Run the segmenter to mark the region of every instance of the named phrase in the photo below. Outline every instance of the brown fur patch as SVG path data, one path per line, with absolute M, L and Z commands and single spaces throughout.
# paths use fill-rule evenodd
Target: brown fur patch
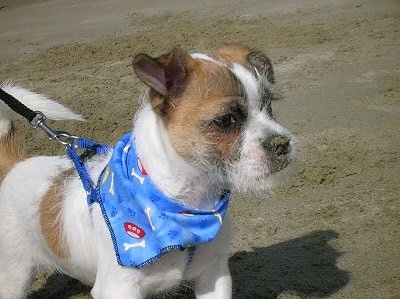
M 25 158 L 25 153 L 17 137 L 16 131 L 13 126 L 9 133 L 5 137 L 0 140 L 0 184 L 4 177 L 14 165 Z
M 72 175 L 75 169 L 65 170 L 56 177 L 41 201 L 40 206 L 40 222 L 42 233 L 45 238 L 48 245 L 54 254 L 59 257 L 67 260 L 70 256 L 69 249 L 63 240 L 63 223 L 61 217 L 64 200 L 64 185 L 67 178 Z
M 228 69 L 211 62 L 203 60 L 201 61 L 191 62 L 191 67 L 185 90 L 179 98 L 174 99 L 174 109 L 171 109 L 166 117 L 166 125 L 175 150 L 182 155 L 190 159 L 197 160 L 200 158 L 210 157 L 210 163 L 212 159 L 217 157 L 229 160 L 230 156 L 234 154 L 237 145 L 236 141 L 239 137 L 239 131 L 231 132 L 227 134 L 223 132 L 205 132 L 201 126 L 201 124 L 211 120 L 216 117 L 223 114 L 229 113 L 229 103 L 234 99 L 240 98 L 243 94 L 237 81 L 231 74 Z M 220 148 L 222 144 L 224 148 Z
M 236 44 L 238 45 L 230 45 L 220 49 L 215 52 L 224 60 L 233 63 L 237 63 L 245 66 L 248 65 L 248 61 L 247 57 L 251 51 L 246 47 L 242 45 Z

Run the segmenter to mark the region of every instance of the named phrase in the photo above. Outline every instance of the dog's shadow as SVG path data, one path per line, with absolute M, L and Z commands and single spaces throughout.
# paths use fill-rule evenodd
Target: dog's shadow
M 27 299 L 65 299 L 76 298 L 73 296 L 89 294 L 91 288 L 68 276 L 57 272 L 55 272 L 48 276 L 44 284 L 38 289 L 32 292 L 28 295 Z
M 302 297 L 326 297 L 343 288 L 350 280 L 349 272 L 339 269 L 336 264 L 341 254 L 330 245 L 329 241 L 339 237 L 337 232 L 330 230 L 316 231 L 310 234 L 283 242 L 267 247 L 255 248 L 250 252 L 237 252 L 230 258 L 229 263 L 233 281 L 234 291 L 234 298 L 274 298 L 283 293 L 293 294 Z
M 330 245 L 329 241 L 338 237 L 338 233 L 331 230 L 317 231 L 310 234 L 283 242 L 267 247 L 255 248 L 249 252 L 237 252 L 229 259 L 229 265 L 233 281 L 233 298 L 244 299 L 249 298 L 274 298 L 283 293 L 293 294 L 302 297 L 327 297 L 344 287 L 350 280 L 350 273 L 338 268 L 336 263 L 341 254 Z M 29 299 L 49 298 L 68 299 L 75 295 L 89 293 L 89 288 L 66 276 L 55 272 L 47 280 L 44 286 L 38 290 L 30 294 Z M 194 298 L 193 292 L 185 288 L 170 297 L 163 295 L 154 298 Z

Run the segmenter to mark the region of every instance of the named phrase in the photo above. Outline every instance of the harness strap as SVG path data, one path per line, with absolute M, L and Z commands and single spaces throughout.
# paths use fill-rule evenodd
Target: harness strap
M 96 190 L 85 165 L 85 160 L 89 158 L 95 154 L 105 154 L 110 151 L 111 147 L 107 145 L 102 144 L 83 138 L 79 138 L 77 141 L 75 146 L 80 149 L 84 149 L 85 150 L 83 154 L 79 156 L 75 149 L 73 145 L 67 145 L 66 150 L 68 155 L 74 164 L 83 186 L 86 192 L 87 196 L 87 202 L 89 206 L 95 201 L 96 197 Z
M 87 139 L 80 137 L 77 141 L 76 146 L 80 149 L 96 148 L 94 154 L 99 154 L 103 155 L 108 153 L 110 151 L 111 147 L 107 145 L 92 141 L 92 140 Z

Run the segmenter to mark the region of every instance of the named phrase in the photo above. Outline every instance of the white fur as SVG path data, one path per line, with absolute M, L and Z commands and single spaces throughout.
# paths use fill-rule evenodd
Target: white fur
M 221 191 L 219 181 L 214 178 L 209 177 L 203 170 L 195 167 L 187 162 L 176 153 L 171 144 L 164 125 L 156 116 L 149 105 L 145 105 L 138 113 L 135 121 L 134 128 L 137 144 L 138 155 L 154 183 L 168 196 L 175 199 L 188 206 L 200 209 L 209 209 L 215 205 L 215 198 L 219 198 Z
M 194 52 L 189 55 L 194 59 L 201 60 L 209 61 L 220 66 L 225 66 L 225 63 L 221 62 L 223 61 L 218 61 L 215 59 L 211 57 L 207 54 L 198 52 Z
M 225 217 L 220 232 L 212 242 L 197 247 L 193 259 L 188 266 L 188 251 L 170 251 L 161 259 L 142 269 L 125 268 L 118 265 L 110 235 L 99 206 L 95 203 L 90 211 L 86 201 L 86 195 L 77 176 L 66 180 L 61 220 L 63 224 L 63 237 L 69 249 L 70 257 L 65 261 L 52 253 L 41 233 L 39 218 L 40 201 L 55 177 L 63 171 L 72 168 L 72 163 L 65 157 L 34 157 L 18 163 L 6 176 L 0 189 L 0 299 L 15 299 L 24 298 L 33 272 L 40 264 L 63 272 L 93 286 L 91 294 L 96 299 L 122 299 L 143 298 L 150 294 L 167 290 L 184 280 L 194 280 L 196 298 L 204 299 L 231 299 L 231 278 L 227 262 L 231 231 L 229 216 Z M 221 179 L 239 191 L 247 191 L 259 186 L 263 190 L 270 189 L 275 177 L 270 175 L 266 154 L 262 148 L 261 142 L 265 136 L 282 135 L 292 138 L 288 131 L 258 109 L 262 84 L 260 77 L 238 64 L 230 64 L 230 69 L 243 85 L 249 104 L 248 119 L 244 128 L 239 160 L 229 167 L 227 176 L 211 175 L 204 169 L 188 163 L 176 153 L 171 144 L 165 127 L 147 102 L 138 113 L 134 125 L 138 153 L 147 172 L 159 189 L 169 196 L 189 206 L 206 209 L 213 205 L 220 192 Z M 6 85 L 6 90 L 35 110 L 40 110 L 51 118 L 82 119 L 78 115 L 42 96 L 18 87 Z M 92 159 L 87 167 L 94 182 L 108 161 L 107 156 Z M 0 103 L 0 139 L 11 127 L 12 116 L 7 108 Z M 193 53 L 192 58 L 215 63 L 222 67 L 226 66 L 205 54 Z
M 240 81 L 244 89 L 249 105 L 248 118 L 246 127 L 244 132 L 240 159 L 231 167 L 229 174 L 231 181 L 234 190 L 242 192 L 264 192 L 270 190 L 277 182 L 277 177 L 281 181 L 282 173 L 271 175 L 270 165 L 266 162 L 267 158 L 267 154 L 265 150 L 262 146 L 262 142 L 266 137 L 275 135 L 284 136 L 290 139 L 290 154 L 289 158 L 294 158 L 295 146 L 296 142 L 294 136 L 286 129 L 280 125 L 264 112 L 259 109 L 262 95 L 263 86 L 266 82 L 265 78 L 255 69 L 256 76 L 249 70 L 238 64 L 234 63 L 230 68 L 232 72 Z
M 256 109 L 257 105 L 256 105 L 261 97 L 260 90 L 260 83 L 258 79 L 247 69 L 242 66 L 242 65 L 234 63 L 230 68 L 232 72 L 240 81 L 245 90 L 246 95 L 249 102 L 250 108 L 252 110 Z
M 230 175 L 234 189 L 243 192 L 256 192 L 261 193 L 270 190 L 281 180 L 287 169 L 272 175 L 271 170 L 268 163 L 264 163 L 267 157 L 260 141 L 267 136 L 271 136 L 278 135 L 285 136 L 290 138 L 290 153 L 289 158 L 293 160 L 296 143 L 294 136 L 291 135 L 289 131 L 277 123 L 265 114 L 259 111 L 249 115 L 249 119 L 247 127 L 244 133 L 242 150 L 241 151 L 241 157 L 232 167 Z

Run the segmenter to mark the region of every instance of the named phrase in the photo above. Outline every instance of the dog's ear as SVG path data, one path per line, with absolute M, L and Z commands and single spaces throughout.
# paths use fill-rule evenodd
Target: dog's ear
M 133 67 L 138 77 L 147 85 L 159 94 L 165 97 L 177 96 L 184 90 L 186 81 L 188 74 L 187 60 L 188 54 L 179 48 L 174 48 L 171 52 L 158 58 L 154 58 L 142 53 L 136 56 L 133 61 Z
M 274 84 L 275 82 L 274 74 L 272 64 L 269 58 L 263 53 L 255 51 L 252 51 L 247 55 L 247 59 L 250 65 L 256 68 L 258 72 L 265 75 L 269 83 Z
M 179 48 L 175 48 L 169 53 L 156 58 L 153 58 L 145 54 L 139 54 L 134 58 L 133 63 L 134 70 L 141 81 L 150 87 L 149 99 L 154 110 L 164 116 L 174 104 L 177 99 L 186 87 L 189 73 L 189 66 L 192 59 L 186 52 Z

